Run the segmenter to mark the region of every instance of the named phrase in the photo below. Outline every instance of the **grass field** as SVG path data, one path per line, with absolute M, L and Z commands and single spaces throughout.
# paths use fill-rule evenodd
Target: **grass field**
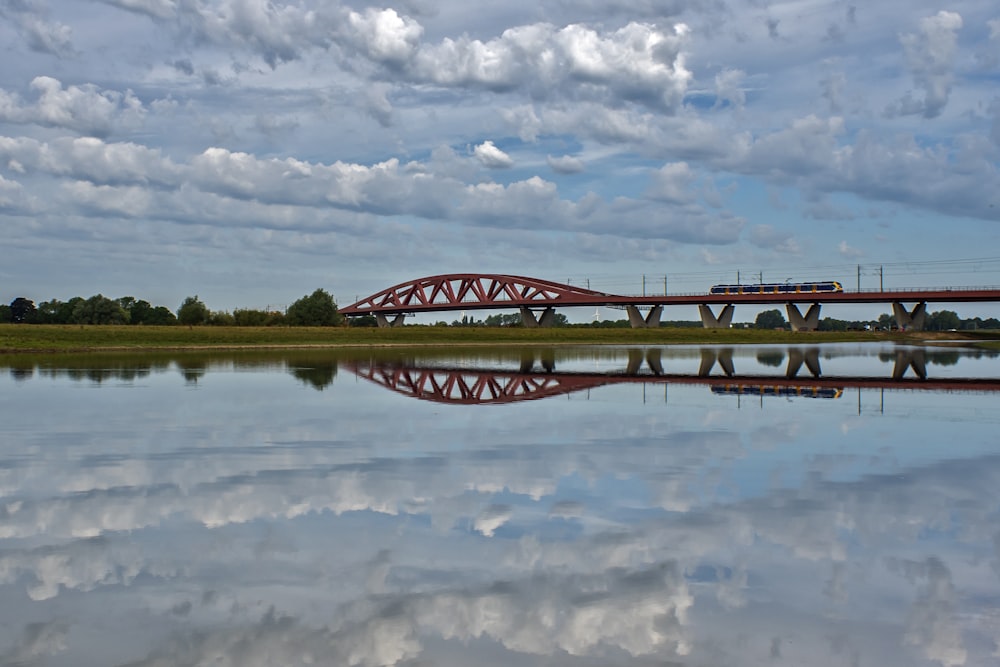
M 543 329 L 409 326 L 400 328 L 238 327 L 27 325 L 2 324 L 0 328 L 0 353 L 179 350 L 215 349 L 377 346 L 397 345 L 414 346 L 573 344 L 665 344 L 704 343 L 743 344 L 786 343 L 803 344 L 827 342 L 885 340 L 922 341 L 939 339 L 981 341 L 1000 341 L 1000 332 L 903 333 L 897 332 L 820 332 L 794 333 L 782 331 L 742 329 L 661 328 L 657 329 L 604 329 L 577 327 Z

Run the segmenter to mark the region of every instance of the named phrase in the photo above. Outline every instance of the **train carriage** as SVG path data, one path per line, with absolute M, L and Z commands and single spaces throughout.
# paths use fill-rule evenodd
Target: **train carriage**
M 844 292 L 841 283 L 834 281 L 817 282 L 742 284 L 714 285 L 710 290 L 710 294 L 717 295 L 743 295 L 766 294 L 791 294 Z

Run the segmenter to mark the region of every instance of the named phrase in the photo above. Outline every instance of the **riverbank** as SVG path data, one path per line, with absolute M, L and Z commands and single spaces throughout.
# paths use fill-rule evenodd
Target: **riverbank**
M 305 327 L 227 327 L 56 325 L 20 325 L 2 324 L 0 328 L 0 353 L 12 354 L 21 353 L 126 351 L 314 348 L 407 346 L 578 344 L 614 345 L 641 344 L 810 344 L 830 342 L 887 340 L 901 342 L 969 341 L 1000 347 L 1000 332 L 810 332 L 796 333 L 774 330 L 678 328 L 636 329 L 609 329 L 578 327 L 525 329 L 521 328 L 449 327 L 410 326 L 399 328 Z

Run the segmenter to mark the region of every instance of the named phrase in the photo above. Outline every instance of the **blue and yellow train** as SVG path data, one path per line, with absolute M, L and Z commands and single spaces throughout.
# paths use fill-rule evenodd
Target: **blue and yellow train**
M 716 285 L 711 287 L 710 294 L 716 295 L 765 294 L 787 294 L 844 292 L 841 283 L 834 281 L 819 282 L 744 284 Z

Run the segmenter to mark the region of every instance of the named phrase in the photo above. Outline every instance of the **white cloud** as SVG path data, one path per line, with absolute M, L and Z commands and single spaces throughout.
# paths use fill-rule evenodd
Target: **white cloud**
M 990 226 L 998 220 L 996 156 L 1000 127 L 989 79 L 1000 23 L 993 9 L 963 1 L 944 12 L 892 2 L 874 7 L 817 6 L 804 13 L 792 2 L 761 7 L 652 0 L 547 4 L 544 10 L 520 1 L 470 10 L 451 4 L 328 3 L 317 0 L 100 0 L 83 13 L 73 0 L 0 0 L 0 39 L 8 48 L 0 94 L 0 169 L 8 181 L 3 215 L 37 211 L 31 225 L 11 219 L 38 248 L 49 234 L 98 233 L 106 224 L 125 240 L 124 219 L 181 240 L 197 225 L 242 231 L 230 241 L 250 245 L 252 234 L 287 230 L 290 245 L 310 247 L 294 234 L 350 229 L 350 242 L 368 247 L 384 229 L 415 231 L 430 224 L 468 225 L 470 236 L 452 234 L 445 256 L 509 227 L 560 232 L 569 253 L 559 263 L 612 261 L 593 253 L 597 244 L 633 249 L 629 271 L 652 269 L 681 255 L 696 272 L 702 250 L 673 245 L 731 244 L 719 257 L 744 258 L 762 243 L 822 263 L 819 248 L 837 247 L 827 220 L 837 220 L 847 238 L 878 211 L 912 210 L 918 220 L 940 218 L 933 234 L 887 232 L 888 244 L 909 256 L 935 255 L 946 240 L 955 253 L 975 252 L 975 234 L 945 234 L 949 224 Z M 143 188 L 103 221 L 80 180 L 93 188 Z M 506 240 L 509 261 L 543 251 L 527 234 Z M 797 215 L 772 216 L 776 202 L 758 194 L 777 190 Z M 394 267 L 400 280 L 427 267 L 411 256 Z M 515 187 L 491 169 L 518 168 Z M 773 232 L 755 231 L 745 220 L 767 220 Z M 80 136 L 104 138 L 102 144 L 71 144 Z M 660 171 L 676 164 L 687 164 L 688 174 Z M 881 250 L 861 245 L 870 258 Z
M 0 136 L 0 158 L 17 164 L 21 172 L 35 171 L 56 176 L 67 176 L 100 184 L 130 183 L 154 184 L 168 187 L 179 185 L 181 178 L 181 168 L 163 156 L 161 151 L 130 143 L 109 143 L 97 138 L 62 138 L 49 143 L 28 139 L 17 139 Z
M 679 204 L 689 203 L 696 198 L 693 190 L 696 177 L 687 163 L 683 162 L 665 164 L 654 174 L 649 194 L 652 198 L 672 203 Z
M 35 103 L 26 103 L 18 96 L 0 89 L 0 122 L 31 124 L 63 128 L 97 136 L 107 136 L 117 127 L 130 127 L 141 123 L 146 113 L 143 103 L 129 90 L 123 92 L 102 90 L 92 84 L 63 86 L 62 82 L 47 76 L 40 76 L 32 79 L 30 87 L 38 95 Z
M 473 523 L 473 529 L 487 537 L 492 537 L 497 529 L 501 527 L 509 521 L 512 515 L 511 508 L 507 506 L 494 505 L 487 508 L 476 517 Z
M 547 155 L 546 162 L 553 171 L 563 174 L 570 174 L 579 173 L 585 170 L 585 166 L 582 160 L 576 157 L 569 155 L 557 156 Z
M 958 32 L 964 24 L 959 14 L 942 10 L 937 15 L 920 20 L 920 34 L 907 34 L 900 37 L 908 66 L 918 87 L 923 90 L 924 96 L 922 100 L 908 95 L 890 107 L 887 112 L 901 115 L 920 114 L 927 118 L 934 118 L 941 114 L 948 101 L 951 89 Z
M 673 112 L 680 104 L 692 74 L 685 68 L 682 50 L 687 31 L 679 26 L 672 35 L 664 33 L 649 25 L 631 23 L 614 32 L 602 34 L 583 25 L 570 25 L 560 29 L 543 23 L 507 29 L 500 38 L 486 42 L 467 39 L 446 39 L 437 46 L 422 46 L 412 67 L 421 79 L 448 86 L 478 84 L 497 90 L 522 87 L 538 95 L 555 98 L 606 99 L 614 95 Z
M 838 246 L 838 253 L 844 258 L 852 260 L 863 257 L 866 254 L 861 250 L 851 246 L 845 241 L 841 241 Z
M 30 206 L 27 193 L 22 184 L 16 181 L 6 179 L 0 174 L 0 212 L 6 212 L 20 214 L 25 214 L 30 212 Z
M 746 102 L 746 94 L 742 87 L 745 76 L 744 72 L 738 69 L 725 69 L 716 75 L 715 80 L 716 106 L 720 106 L 724 102 L 738 109 L 743 107 Z
M 775 250 L 781 252 L 793 253 L 798 252 L 800 248 L 792 233 L 787 231 L 776 229 L 774 226 L 766 224 L 759 224 L 753 226 L 750 231 L 749 238 L 750 242 L 755 246 L 762 248 Z
M 72 28 L 66 24 L 49 20 L 47 11 L 41 3 L 27 2 L 8 2 L 0 6 L 0 18 L 7 16 L 24 39 L 31 50 L 60 57 L 71 57 L 74 52 L 72 44 Z
M 300 5 L 274 3 L 263 0 L 222 0 L 212 6 L 198 5 L 183 5 L 186 14 L 178 18 L 194 27 L 199 37 L 221 44 L 242 46 L 256 52 L 273 68 L 282 63 L 299 59 L 306 48 L 326 48 L 332 41 L 332 31 L 340 16 Z
M 348 14 L 348 20 L 355 33 L 354 37 L 367 55 L 374 60 L 399 66 L 411 59 L 418 48 L 423 29 L 420 24 L 408 17 L 402 17 L 392 9 L 377 10 L 369 7 L 363 15 L 353 11 Z
M 177 0 L 100 0 L 106 3 L 124 9 L 144 14 L 160 19 L 167 19 L 176 17 L 178 9 L 178 4 Z
M 483 166 L 492 169 L 503 169 L 512 167 L 514 163 L 512 158 L 508 154 L 496 147 L 492 141 L 488 140 L 474 147 L 473 153 Z

